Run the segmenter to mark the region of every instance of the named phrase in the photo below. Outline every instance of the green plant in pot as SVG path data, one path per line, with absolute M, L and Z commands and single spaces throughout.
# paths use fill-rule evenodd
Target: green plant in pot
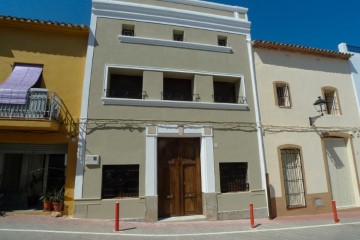
M 53 195 L 51 197 L 52 202 L 54 207 L 54 211 L 57 212 L 61 212 L 63 207 L 64 197 L 64 187 L 63 187 L 58 191 L 54 191 Z
M 40 200 L 44 201 L 43 202 L 43 205 L 44 211 L 51 211 L 53 207 L 52 203 L 52 199 L 51 199 L 53 195 L 51 192 L 47 191 L 43 191 L 41 194 Z

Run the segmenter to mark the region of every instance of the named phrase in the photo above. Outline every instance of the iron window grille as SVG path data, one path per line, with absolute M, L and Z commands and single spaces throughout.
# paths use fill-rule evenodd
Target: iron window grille
M 165 78 L 164 80 L 164 84 L 163 88 L 162 97 L 163 100 L 182 101 L 193 101 L 192 85 L 192 81 L 188 79 L 179 79 Z
M 241 162 L 237 163 L 221 163 L 219 164 L 220 168 L 220 178 L 221 192 L 224 193 L 230 192 L 249 191 L 248 174 L 247 175 L 248 169 L 248 163 L 246 162 Z
M 338 101 L 337 97 L 336 92 L 335 90 L 327 89 L 325 89 L 324 92 L 324 97 L 326 102 L 326 112 L 330 115 L 338 115 L 340 114 Z
M 305 195 L 302 170 L 300 150 L 295 148 L 293 149 L 281 149 L 281 156 L 282 166 L 284 181 L 287 208 L 297 208 L 306 206 Z
M 103 165 L 102 188 L 102 199 L 115 198 L 122 198 L 135 197 L 139 197 L 139 165 Z
M 122 35 L 127 36 L 135 36 L 134 30 L 129 30 L 123 29 L 122 31 Z
M 179 34 L 173 34 L 173 40 L 176 41 L 184 41 L 184 36 Z
M 227 37 L 225 36 L 218 36 L 218 46 L 225 46 L 223 47 L 227 46 Z
M 291 107 L 290 94 L 290 92 L 288 84 L 284 83 L 276 83 L 277 102 L 277 103 L 279 107 Z
M 142 91 L 142 87 L 143 83 L 142 76 L 134 76 L 118 75 L 112 74 L 110 77 L 110 88 L 105 90 L 106 92 L 106 96 L 113 98 L 122 98 L 139 99 L 143 99 L 144 97 L 144 92 Z
M 227 103 L 237 103 L 238 101 L 238 96 L 236 96 L 236 92 L 235 88 L 236 84 L 232 82 L 213 82 L 214 92 L 213 99 L 214 97 L 214 102 Z

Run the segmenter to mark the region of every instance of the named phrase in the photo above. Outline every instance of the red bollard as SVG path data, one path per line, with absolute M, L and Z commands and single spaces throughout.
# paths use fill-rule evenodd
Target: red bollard
M 332 200 L 333 215 L 334 219 L 334 223 L 339 223 L 338 215 L 337 214 L 336 201 L 334 200 Z
M 253 207 L 253 203 L 250 203 L 250 227 L 253 228 L 254 228 L 254 216 Z
M 115 220 L 114 231 L 117 231 L 115 232 L 119 231 L 119 202 L 116 202 L 115 205 Z

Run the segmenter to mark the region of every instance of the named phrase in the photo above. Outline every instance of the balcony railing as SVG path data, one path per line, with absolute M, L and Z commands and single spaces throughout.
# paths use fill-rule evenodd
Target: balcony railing
M 1 103 L 5 101 L 0 101 L 0 118 L 18 118 L 35 119 L 39 119 L 60 120 L 60 116 L 62 105 L 61 100 L 54 92 L 50 92 L 46 89 L 36 88 L 32 88 L 27 92 L 25 104 Z M 11 103 L 11 98 L 17 97 L 8 93 L 7 98 Z

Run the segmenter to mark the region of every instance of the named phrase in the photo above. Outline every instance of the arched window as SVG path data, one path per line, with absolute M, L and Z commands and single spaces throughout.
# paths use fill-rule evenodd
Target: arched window
M 282 168 L 285 193 L 286 198 L 287 208 L 293 208 L 302 207 L 306 206 L 305 195 L 304 182 L 303 177 L 301 157 L 301 153 L 299 148 L 284 148 L 280 149 Z
M 332 115 L 339 115 L 341 114 L 340 109 L 339 100 L 338 98 L 337 89 L 332 87 L 323 87 L 322 90 L 324 98 L 327 103 L 326 104 L 326 110 L 327 114 Z
M 275 82 L 274 85 L 276 97 L 276 105 L 280 107 L 291 107 L 291 102 L 290 93 L 289 84 L 285 82 Z

